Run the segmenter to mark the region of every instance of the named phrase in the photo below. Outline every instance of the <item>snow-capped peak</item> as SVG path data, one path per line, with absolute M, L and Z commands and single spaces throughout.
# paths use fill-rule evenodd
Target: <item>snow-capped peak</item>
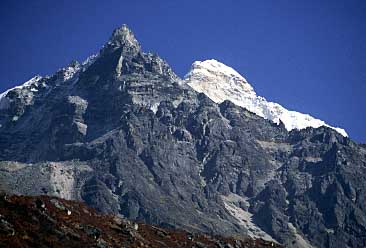
M 9 89 L 2 93 L 0 93 L 0 100 L 6 96 L 8 92 L 9 92 L 16 89 L 21 89 L 26 87 L 30 87 L 37 86 L 37 83 L 43 78 L 39 75 L 37 75 L 27 81 L 21 85 L 13 87 L 14 88 Z
M 94 63 L 99 56 L 99 52 L 98 54 L 92 55 L 90 56 L 84 61 L 80 64 L 78 62 L 74 61 L 72 62 L 67 66 L 58 70 L 56 73 L 60 73 L 62 77 L 60 81 L 65 82 L 71 79 L 80 71 L 85 71 L 88 67 Z M 37 75 L 32 78 L 24 83 L 18 86 L 12 87 L 14 88 L 9 89 L 2 93 L 0 93 L 0 108 L 5 104 L 1 104 L 4 100 L 9 92 L 18 89 L 26 89 L 24 88 L 30 89 L 30 91 L 36 92 L 39 83 L 43 77 L 39 75 Z
M 193 63 L 191 71 L 186 75 L 185 79 L 191 87 L 192 87 L 197 91 L 205 93 L 209 92 L 210 95 L 208 95 L 213 101 L 217 102 L 221 102 L 230 98 L 238 93 L 242 94 L 243 92 L 247 95 L 256 96 L 256 94 L 251 86 L 246 79 L 233 69 L 217 61 L 212 59 L 201 62 L 202 61 L 197 61 Z M 211 90 L 213 86 L 215 89 Z
M 202 92 L 215 102 L 220 103 L 226 100 L 228 100 L 239 106 L 243 107 L 256 114 L 266 119 L 268 119 L 278 124 L 282 121 L 287 130 L 298 129 L 303 129 L 309 127 L 317 128 L 321 126 L 326 126 L 332 128 L 347 138 L 348 135 L 344 129 L 332 127 L 328 125 L 323 121 L 315 118 L 310 115 L 288 110 L 276 103 L 267 101 L 265 98 L 257 95 L 252 87 L 245 78 L 232 68 L 225 65 L 215 60 L 210 60 L 194 62 L 189 73 L 185 77 L 185 82 L 195 90 L 198 92 Z
M 31 93 L 39 91 L 37 89 L 38 85 L 42 78 L 42 77 L 38 75 L 23 83 L 22 85 L 9 89 L 2 93 L 0 93 L 0 110 L 8 107 L 8 103 L 9 101 L 6 97 L 9 92 L 18 89 L 22 89 L 27 88 Z

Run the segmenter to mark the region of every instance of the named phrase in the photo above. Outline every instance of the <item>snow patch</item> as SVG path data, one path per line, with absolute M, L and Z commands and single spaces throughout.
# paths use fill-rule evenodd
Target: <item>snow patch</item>
M 158 105 L 159 107 L 160 103 L 155 103 L 150 106 L 150 111 L 151 109 L 154 113 L 155 114 L 156 114 L 158 110 Z
M 246 79 L 233 69 L 217 61 L 212 59 L 213 60 L 199 61 L 194 62 L 190 71 L 185 77 L 184 81 L 197 92 L 203 93 L 216 103 L 220 103 L 226 100 L 228 100 L 239 106 L 243 107 L 252 112 L 266 119 L 268 119 L 278 124 L 283 123 L 288 131 L 295 129 L 303 129 L 309 127 L 317 128 L 321 126 L 326 126 L 335 130 L 346 137 L 348 136 L 345 130 L 340 128 L 330 126 L 323 121 L 315 118 L 310 115 L 288 110 L 277 103 L 267 101 L 264 97 L 258 96 L 251 85 L 247 81 Z
M 82 62 L 82 65 L 83 71 L 87 69 L 88 67 L 94 63 L 99 56 L 99 53 L 92 55 L 87 58 L 87 59 Z
M 37 92 L 38 90 L 33 87 L 38 87 L 38 83 L 42 78 L 41 76 L 37 75 L 24 83 L 21 85 L 9 89 L 2 93 L 0 93 L 0 109 L 2 109 L 4 108 L 6 104 L 4 102 L 6 97 L 9 92 L 18 89 L 23 89 L 28 87 L 33 92 Z
M 62 74 L 62 81 L 64 82 L 69 80 L 74 77 L 74 75 L 80 71 L 85 71 L 88 67 L 94 63 L 99 56 L 99 54 L 89 56 L 85 61 L 83 61 L 81 65 L 79 64 L 72 64 L 66 67 L 62 68 L 58 71 Z M 2 93 L 0 93 L 0 110 L 8 107 L 9 103 L 6 97 L 9 92 L 18 89 L 23 90 L 21 89 L 29 88 L 30 91 L 34 93 L 38 92 L 37 86 L 38 88 L 39 84 L 39 83 L 43 77 L 39 75 L 37 75 L 32 78 L 21 85 L 11 88 Z
M 80 71 L 81 67 L 78 65 L 76 66 L 69 66 L 65 68 L 61 69 L 63 76 L 63 80 L 66 81 L 67 81 L 74 77 L 75 74 Z

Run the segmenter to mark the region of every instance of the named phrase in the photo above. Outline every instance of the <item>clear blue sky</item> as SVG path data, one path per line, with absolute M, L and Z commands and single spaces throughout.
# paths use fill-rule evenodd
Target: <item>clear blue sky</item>
M 224 0 L 220 1 L 188 0 L 181 1 L 163 0 L 156 1 L 146 0 L 77 1 L 21 0 L 14 1 L 1 0 L 0 8 L 0 91 L 21 83 L 36 74 L 49 75 L 72 60 L 83 60 L 89 55 L 97 52 L 109 37 L 113 29 L 124 23 L 129 25 L 146 51 L 156 52 L 170 64 L 179 76 L 183 76 L 189 69 L 192 61 L 214 58 L 234 68 L 247 78 L 259 94 L 288 108 L 307 113 L 324 120 L 332 125 L 343 127 L 355 141 L 366 142 L 366 0 L 282 0 L 244 1 Z

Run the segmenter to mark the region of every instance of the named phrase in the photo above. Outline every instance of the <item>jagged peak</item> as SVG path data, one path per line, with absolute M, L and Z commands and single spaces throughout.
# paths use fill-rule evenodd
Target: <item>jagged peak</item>
M 110 50 L 110 49 L 115 50 L 119 48 L 123 48 L 123 51 L 129 53 L 134 54 L 138 53 L 141 49 L 141 47 L 139 43 L 135 37 L 133 33 L 126 24 L 124 24 L 120 27 L 115 29 L 112 34 L 106 45 L 104 47 L 103 51 Z

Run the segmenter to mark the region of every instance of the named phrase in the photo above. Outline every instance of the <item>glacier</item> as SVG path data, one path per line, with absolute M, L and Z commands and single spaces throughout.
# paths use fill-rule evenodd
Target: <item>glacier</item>
M 323 121 L 315 118 L 309 115 L 286 109 L 282 106 L 280 104 L 268 101 L 263 97 L 257 95 L 253 88 L 244 77 L 239 74 L 236 70 L 214 59 L 202 61 L 197 61 L 193 63 L 189 72 L 184 78 L 184 82 L 198 92 L 203 93 L 216 103 L 220 103 L 226 100 L 230 101 L 236 105 L 243 107 L 259 116 L 272 121 L 277 124 L 283 123 L 288 132 L 294 129 L 304 129 L 308 127 L 317 128 L 321 126 L 325 126 L 333 129 L 344 136 L 349 137 L 344 129 L 337 127 L 333 127 L 327 124 Z

